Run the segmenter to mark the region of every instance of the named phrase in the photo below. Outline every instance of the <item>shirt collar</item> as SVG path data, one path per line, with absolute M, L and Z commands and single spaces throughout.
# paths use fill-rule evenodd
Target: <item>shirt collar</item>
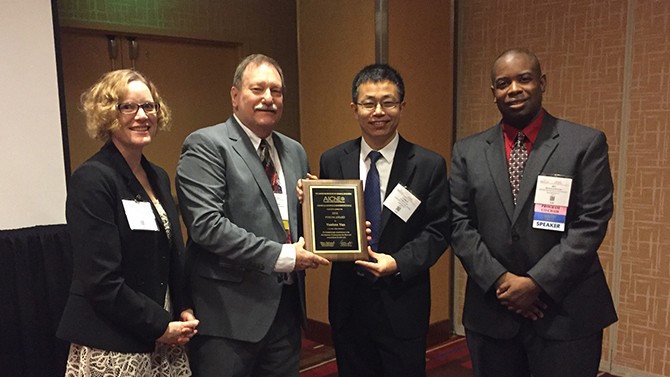
M 506 139 L 509 143 L 513 144 L 516 138 L 519 131 L 523 131 L 526 137 L 532 146 L 534 144 L 537 137 L 541 128 L 545 113 L 544 109 L 541 109 L 536 118 L 529 124 L 524 128 L 520 130 L 508 124 L 506 124 L 503 120 L 502 125 L 503 131 L 506 135 Z
M 254 149 L 257 153 L 261 142 L 261 138 L 254 133 L 245 125 L 241 121 L 234 113 L 233 115 L 234 117 L 245 133 L 246 133 L 250 140 Z M 265 139 L 267 141 L 271 148 L 274 148 L 272 133 Z
M 396 132 L 393 139 L 385 146 L 382 149 L 378 150 L 381 154 L 384 159 L 390 163 L 392 163 L 397 147 L 399 143 L 399 135 L 397 131 Z M 366 161 L 369 152 L 373 150 L 366 142 L 364 138 L 361 138 L 361 159 Z

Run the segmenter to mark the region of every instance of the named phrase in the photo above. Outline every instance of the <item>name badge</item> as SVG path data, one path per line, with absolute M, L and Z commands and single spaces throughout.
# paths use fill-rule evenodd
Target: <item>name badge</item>
M 287 194 L 275 193 L 274 196 L 277 204 L 280 211 L 280 214 L 282 218 L 284 226 L 284 229 L 288 231 L 289 229 L 288 225 L 289 221 L 288 222 L 289 217 L 287 197 Z
M 572 178 L 562 176 L 540 175 L 538 177 L 534 201 L 535 205 L 534 209 L 533 228 L 540 229 L 558 231 L 564 231 L 571 190 Z
M 422 202 L 413 193 L 400 184 L 397 184 L 391 193 L 387 197 L 383 204 L 385 206 L 405 222 L 407 222 L 411 216 L 420 204 Z
M 122 200 L 123 207 L 131 230 L 136 230 L 159 231 L 157 223 L 150 203 L 144 201 L 126 200 Z

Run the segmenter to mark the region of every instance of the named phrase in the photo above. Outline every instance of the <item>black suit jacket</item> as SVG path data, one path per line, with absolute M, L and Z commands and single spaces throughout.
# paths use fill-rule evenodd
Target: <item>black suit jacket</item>
M 496 298 L 494 284 L 505 271 L 533 278 L 545 292 L 541 297 L 549 306 L 543 318 L 532 323 L 539 335 L 550 339 L 565 340 L 580 338 L 597 332 L 617 320 L 611 296 L 597 253 L 611 216 L 613 187 L 605 135 L 594 129 L 557 119 L 547 113 L 526 164 L 516 206 L 514 206 L 508 175 L 503 133 L 499 124 L 483 132 L 463 139 L 454 146 L 450 183 L 453 213 L 452 247 L 468 274 L 463 319 L 464 326 L 470 330 L 496 338 L 511 338 L 518 332 L 524 318 L 507 310 Z M 573 179 L 565 231 L 559 232 L 532 228 L 537 177 L 541 174 L 548 175 L 559 174 Z
M 196 317 L 200 320 L 199 334 L 252 342 L 260 341 L 267 333 L 276 315 L 282 293 L 283 285 L 274 269 L 286 236 L 278 206 L 261 162 L 248 136 L 232 116 L 224 123 L 198 130 L 185 139 L 178 167 L 176 182 L 180 208 L 189 233 L 186 251 L 193 266 L 189 279 Z M 293 190 L 298 179 L 304 177 L 309 170 L 305 152 L 300 143 L 274 131 L 273 141 L 279 156 L 285 180 L 292 242 L 296 242 L 300 232 L 298 221 L 298 200 Z M 305 319 L 304 284 L 304 272 L 294 273 L 300 294 L 301 304 L 296 310 Z
M 403 338 L 409 338 L 425 335 L 429 325 L 430 305 L 430 288 L 429 269 L 448 247 L 450 228 L 449 193 L 445 159 L 438 154 L 408 142 L 400 137 L 393 163 L 387 189 L 387 196 L 399 183 L 407 187 L 422 202 L 406 223 L 386 207 L 382 208 L 379 251 L 394 256 L 401 274 L 383 278 L 375 284 L 381 289 L 383 304 L 396 336 Z M 351 313 L 352 294 L 364 280 L 356 275 L 353 262 L 334 262 L 332 268 L 329 295 L 329 320 L 335 332 L 348 322 L 368 313 Z M 359 179 L 360 138 L 339 145 L 323 153 L 320 162 L 320 179 Z
M 172 243 L 168 242 L 159 214 L 153 209 L 160 231 L 131 230 L 122 203 L 123 199 L 152 202 L 113 143 L 109 142 L 96 154 L 78 168 L 69 180 L 66 215 L 73 246 L 73 277 L 68 300 L 61 320 L 57 335 L 61 338 L 75 343 L 118 352 L 152 352 L 156 341 L 165 331 L 173 316 L 163 308 L 168 284 L 170 289 L 175 316 L 188 306 L 184 296 L 184 252 L 178 215 L 170 190 L 169 178 L 164 170 L 142 158 L 142 163 L 156 196 L 167 213 L 172 229 Z

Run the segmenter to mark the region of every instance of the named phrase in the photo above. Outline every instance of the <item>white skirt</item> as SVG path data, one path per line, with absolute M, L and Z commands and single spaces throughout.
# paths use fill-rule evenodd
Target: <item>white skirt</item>
M 174 346 L 156 342 L 156 349 L 151 353 L 125 353 L 103 350 L 75 344 L 70 345 L 65 377 L 120 377 L 186 377 L 191 375 L 187 357 L 184 346 Z

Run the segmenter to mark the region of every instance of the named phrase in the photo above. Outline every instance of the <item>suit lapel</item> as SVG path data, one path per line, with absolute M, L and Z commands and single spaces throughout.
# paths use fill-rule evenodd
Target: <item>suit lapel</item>
M 124 198 L 127 199 L 131 199 L 145 201 L 150 201 L 150 200 L 144 189 L 133 173 L 130 167 L 124 157 L 111 141 L 103 146 L 102 150 L 107 156 L 109 162 L 114 168 L 123 178 L 129 190 L 132 194 L 134 198 Z M 147 160 L 143 157 L 142 157 L 143 162 Z M 146 168 L 145 164 L 142 166 Z
M 361 179 L 360 174 L 360 149 L 361 137 L 352 141 L 347 145 L 345 146 L 343 155 L 340 158 L 340 166 L 342 173 L 342 179 Z
M 525 166 L 522 181 L 521 179 L 520 190 L 517 199 L 517 205 L 511 222 L 516 221 L 521 210 L 534 193 L 533 189 L 536 185 L 537 179 L 558 144 L 558 133 L 556 127 L 556 119 L 546 113 L 542 125 Z
M 515 208 L 510 184 L 503 133 L 500 124 L 489 132 L 487 139 L 488 147 L 485 152 L 485 157 L 489 168 L 490 174 L 494 182 L 499 197 L 507 215 L 509 220 L 513 218 L 513 213 Z
M 281 224 L 281 216 L 273 193 L 272 188 L 263 168 L 258 155 L 254 149 L 249 138 L 239 124 L 231 117 L 228 123 L 229 137 L 231 142 L 231 146 L 242 159 L 248 168 L 253 178 L 256 182 L 259 190 L 264 200 L 268 203 L 274 214 L 277 221 Z
M 409 186 L 416 168 L 414 160 L 415 154 L 412 147 L 412 144 L 408 142 L 403 138 L 399 136 L 399 142 L 395 154 L 391 170 L 384 200 L 388 197 L 391 192 L 398 184 L 402 184 L 404 186 Z M 383 233 L 386 225 L 392 213 L 389 209 L 382 205 L 380 234 Z
M 141 201 L 151 202 L 147 192 L 133 173 L 126 160 L 118 150 L 113 143 L 109 142 L 103 148 L 108 155 L 110 163 L 113 165 L 115 171 L 119 173 L 123 178 L 127 186 L 129 191 L 134 196 L 131 198 L 125 198 Z M 141 164 L 147 175 L 147 178 L 156 197 L 167 214 L 170 224 L 179 224 L 178 214 L 172 210 L 173 207 L 167 203 L 174 202 L 170 189 L 164 190 L 159 181 L 158 173 L 147 159 L 143 155 L 141 159 Z M 159 215 L 155 208 L 155 205 L 152 203 L 152 209 L 159 220 Z M 164 225 L 162 221 L 158 220 L 158 226 L 164 229 Z
M 392 166 L 386 191 L 386 196 L 400 183 L 406 186 L 410 183 L 416 168 L 413 157 L 415 156 L 411 143 L 407 142 L 404 138 L 400 137 L 394 158 L 393 166 Z M 340 158 L 340 166 L 343 179 L 361 179 L 360 174 L 360 145 L 361 139 L 359 138 L 344 147 L 344 152 Z M 391 211 L 382 205 L 380 233 L 383 233 L 385 227 L 391 215 Z

